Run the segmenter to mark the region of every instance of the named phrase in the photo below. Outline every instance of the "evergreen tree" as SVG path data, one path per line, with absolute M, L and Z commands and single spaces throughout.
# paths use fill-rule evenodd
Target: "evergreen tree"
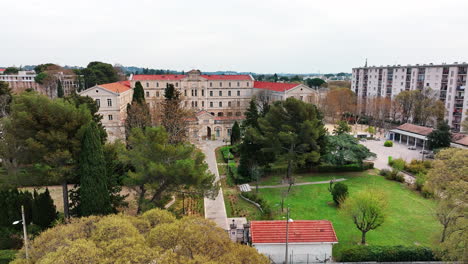
M 62 98 L 64 97 L 64 92 L 62 84 L 60 80 L 57 80 L 57 97 Z
M 446 121 L 441 121 L 438 125 L 437 129 L 433 130 L 427 137 L 428 139 L 429 147 L 433 149 L 437 149 L 450 147 L 451 139 L 452 136 L 450 131 L 450 127 L 447 123 Z
M 241 134 L 239 125 L 236 120 L 232 128 L 231 135 L 231 145 L 235 145 L 240 142 L 241 138 Z
M 161 123 L 164 128 L 168 134 L 170 143 L 175 144 L 180 143 L 186 141 L 188 129 L 186 120 L 190 115 L 191 113 L 185 109 L 182 105 L 181 93 L 175 89 L 174 84 L 168 84 L 165 90 L 165 99 L 162 105 Z
M 106 166 L 101 141 L 99 137 L 99 132 L 95 122 L 91 121 L 85 130 L 82 141 L 82 149 L 79 157 L 78 174 L 80 177 L 80 187 L 79 191 L 80 199 L 80 203 L 79 207 L 81 216 L 97 215 L 108 214 L 112 212 L 109 194 L 106 183 Z
M 258 128 L 258 122 L 259 114 L 256 101 L 255 102 L 255 98 L 252 98 L 249 104 L 249 107 L 245 113 L 245 116 L 246 118 L 243 123 L 243 127 L 251 127 Z
M 142 85 L 140 81 L 138 81 L 135 83 L 135 87 L 133 90 L 133 95 L 132 102 L 136 102 L 141 103 L 139 104 L 145 103 L 144 90 Z
M 34 224 L 38 225 L 44 229 L 49 228 L 53 222 L 57 217 L 57 212 L 53 200 L 50 195 L 48 188 L 47 187 L 44 193 L 38 194 L 34 191 L 33 211 L 32 216 L 32 220 Z

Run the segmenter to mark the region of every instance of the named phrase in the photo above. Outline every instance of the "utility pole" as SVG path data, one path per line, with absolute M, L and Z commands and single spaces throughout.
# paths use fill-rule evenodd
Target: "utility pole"
M 25 249 L 26 259 L 29 259 L 28 244 L 27 232 L 26 225 L 24 209 L 24 207 L 22 204 L 21 208 L 22 218 L 24 238 L 24 243 Z
M 287 209 L 286 226 L 286 238 L 285 255 L 285 262 L 283 263 L 288 264 L 288 239 L 289 231 L 288 233 L 289 229 L 289 206 Z

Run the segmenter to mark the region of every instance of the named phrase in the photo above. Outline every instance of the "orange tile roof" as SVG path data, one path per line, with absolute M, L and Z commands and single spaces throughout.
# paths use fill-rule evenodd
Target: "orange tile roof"
M 396 128 L 397 129 L 413 133 L 425 136 L 429 135 L 433 130 L 433 128 L 425 127 L 412 124 L 408 123 L 404 123 L 406 124 L 401 125 Z
M 97 85 L 100 87 L 113 92 L 116 93 L 122 93 L 131 89 L 129 81 L 120 81 L 122 82 L 117 82 L 105 84 Z
M 468 135 L 466 135 L 458 133 L 454 133 L 453 135 L 452 133 L 452 138 L 451 140 L 453 143 L 461 145 L 466 146 L 468 147 Z
M 338 240 L 332 224 L 330 221 L 324 220 L 295 220 L 289 223 L 288 240 L 289 243 L 301 243 L 324 242 L 336 243 Z M 286 239 L 286 220 L 281 221 L 275 220 L 277 221 L 251 221 L 250 234 L 252 239 L 252 243 L 285 243 Z
M 284 92 L 289 90 L 301 84 L 293 83 L 285 83 L 271 82 L 255 81 L 254 84 L 254 88 L 260 89 L 271 90 L 271 91 Z

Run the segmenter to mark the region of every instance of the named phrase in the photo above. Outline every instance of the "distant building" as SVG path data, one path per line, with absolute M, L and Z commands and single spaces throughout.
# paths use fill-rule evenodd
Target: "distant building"
M 4 73 L 6 69 L 0 68 L 0 75 L 4 74 Z
M 321 220 L 295 220 L 288 223 L 288 255 L 289 263 L 302 263 L 325 262 L 331 262 L 333 245 L 339 243 L 331 221 Z M 250 238 L 252 246 L 256 248 L 261 253 L 267 256 L 275 263 L 284 263 L 286 250 L 286 221 L 250 221 Z
M 444 103 L 447 110 L 445 117 L 454 131 L 460 131 L 461 127 L 460 124 L 465 119 L 468 108 L 468 96 L 465 96 L 468 78 L 467 79 L 468 63 L 455 63 L 451 64 L 442 64 L 436 65 L 432 64 L 400 66 L 400 65 L 374 67 L 376 66 L 352 68 L 352 84 L 351 89 L 357 94 L 359 99 L 364 101 L 368 98 L 377 97 L 384 97 L 393 98 L 401 92 L 411 90 L 421 90 L 431 88 L 436 91 L 439 98 Z
M 118 82 L 99 85 L 89 88 L 79 93 L 82 96 L 88 96 L 94 99 L 99 107 L 98 113 L 103 116 L 102 123 L 105 128 L 108 135 L 108 140 L 112 142 L 118 139 L 125 139 L 125 121 L 127 114 L 127 104 L 131 103 L 133 95 L 133 90 L 127 80 L 122 82 Z

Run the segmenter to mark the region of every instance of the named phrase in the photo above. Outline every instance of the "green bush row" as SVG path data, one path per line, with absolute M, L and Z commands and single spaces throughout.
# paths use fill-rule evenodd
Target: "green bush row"
M 257 193 L 251 192 L 245 192 L 241 194 L 246 198 L 259 204 L 263 211 L 263 215 L 265 219 L 271 219 L 272 217 L 272 210 L 270 206 L 267 201 L 257 195 Z
M 317 167 L 317 171 L 320 172 L 347 172 L 358 171 L 362 171 L 375 168 L 374 167 L 374 163 L 370 162 L 364 162 L 362 165 L 358 164 L 335 165 L 329 164 L 322 164 Z
M 390 170 L 388 169 L 381 169 L 379 173 L 380 175 L 385 177 L 386 179 L 400 182 L 404 182 L 405 180 L 403 175 L 399 170 L 395 169 Z
M 342 252 L 339 261 L 344 262 L 362 262 L 367 261 L 390 262 L 417 261 L 435 261 L 439 260 L 434 256 L 433 250 L 427 247 L 409 246 L 358 246 L 352 248 L 346 249 Z

